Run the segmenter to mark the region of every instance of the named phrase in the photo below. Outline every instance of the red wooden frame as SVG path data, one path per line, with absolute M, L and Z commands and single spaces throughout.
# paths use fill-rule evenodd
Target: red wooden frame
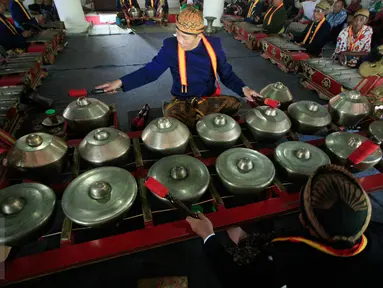
M 302 74 L 304 78 L 301 83 L 304 87 L 317 92 L 321 98 L 326 98 L 329 100 L 340 93 L 349 89 L 346 89 L 338 82 L 321 71 L 311 67 L 314 74 L 310 75 L 304 72 Z M 367 95 L 370 91 L 379 86 L 383 85 L 383 77 L 377 76 L 370 76 L 370 77 L 361 78 L 363 79 L 352 89 L 360 91 L 362 95 Z M 326 88 L 324 85 L 325 81 L 327 81 Z
M 266 59 L 270 59 L 271 62 L 277 64 L 278 68 L 287 73 L 290 72 L 297 72 L 299 69 L 299 61 L 311 58 L 309 54 L 302 51 L 293 51 L 283 50 L 269 42 L 265 41 L 261 41 L 261 45 L 263 50 L 262 57 Z
M 78 244 L 64 243 L 57 249 L 12 260 L 5 262 L 5 278 L 1 284 L 6 284 L 23 281 L 34 278 L 85 265 L 118 257 L 196 237 L 185 220 L 155 226 L 147 225 L 141 229 L 126 233 Z M 290 194 L 275 187 L 271 188 L 278 197 L 242 206 L 228 209 L 219 204 L 217 212 L 207 214 L 217 231 L 246 222 L 287 213 L 299 210 L 299 193 Z M 383 173 L 359 179 L 361 184 L 367 192 L 383 190 Z M 145 177 L 147 170 L 142 167 L 134 173 L 136 177 Z M 307 142 L 317 146 L 324 144 L 324 138 Z M 213 165 L 216 159 L 200 159 L 208 166 Z M 140 137 L 141 131 L 128 133 L 130 138 Z M 67 145 L 76 146 L 82 140 L 70 140 Z M 271 155 L 274 149 L 267 149 L 259 150 L 266 155 Z

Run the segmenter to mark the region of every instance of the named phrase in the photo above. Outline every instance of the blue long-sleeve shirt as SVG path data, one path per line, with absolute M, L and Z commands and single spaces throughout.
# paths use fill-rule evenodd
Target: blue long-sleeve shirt
M 26 48 L 28 45 L 25 40 L 21 33 L 22 31 L 16 27 L 9 21 L 7 19 L 4 15 L 0 14 L 0 45 L 4 47 L 7 50 L 18 48 Z
M 343 9 L 337 13 L 329 13 L 326 18 L 328 22 L 331 26 L 331 28 L 333 28 L 345 23 L 347 17 L 347 13 L 345 9 Z
M 186 51 L 186 68 L 188 84 L 187 93 L 182 93 L 180 76 L 178 62 L 178 43 L 176 37 L 164 39 L 162 48 L 152 61 L 136 71 L 121 78 L 124 91 L 128 91 L 143 86 L 156 80 L 169 68 L 173 78 L 173 84 L 171 90 L 172 95 L 180 97 L 194 97 L 209 96 L 214 94 L 216 90 L 216 81 L 210 58 L 206 49 L 202 41 L 193 51 Z M 227 61 L 221 42 L 220 38 L 206 36 L 215 51 L 217 58 L 217 71 L 221 82 L 227 87 L 237 94 L 243 97 L 242 88 L 246 86 L 242 80 L 233 72 L 232 67 Z
M 39 25 L 38 24 L 35 18 L 31 16 L 20 0 L 11 0 L 10 3 L 10 10 L 12 17 L 15 22 L 16 26 L 21 29 L 25 29 L 22 27 L 27 24 L 35 25 Z

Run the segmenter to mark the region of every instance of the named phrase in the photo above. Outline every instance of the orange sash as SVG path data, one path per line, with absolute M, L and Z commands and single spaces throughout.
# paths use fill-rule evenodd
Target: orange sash
M 27 17 L 29 21 L 31 18 L 30 14 L 27 12 L 23 4 L 18 1 L 20 0 L 16 0 L 14 1 L 18 4 L 25 14 Z
M 5 20 L 1 17 L 0 16 L 0 21 L 10 30 L 12 34 L 17 35 L 18 33 L 16 29 L 9 21 L 5 19 Z
M 251 17 L 252 12 L 253 10 L 256 6 L 259 1 L 260 0 L 257 0 L 251 4 L 247 15 L 248 18 Z
M 367 238 L 363 235 L 362 234 L 362 239 L 360 243 L 353 246 L 352 248 L 348 249 L 336 249 L 314 241 L 306 239 L 302 237 L 289 237 L 277 238 L 271 241 L 274 242 L 287 242 L 285 241 L 293 242 L 304 243 L 314 248 L 315 249 L 330 255 L 332 256 L 341 257 L 351 257 L 356 255 L 360 253 L 366 248 L 367 244 Z
M 154 10 L 154 0 L 151 0 L 151 5 Z
M 360 39 L 361 38 L 363 33 L 365 29 L 364 25 L 361 30 L 358 32 L 357 37 L 354 41 L 354 39 L 352 29 L 352 28 L 350 25 L 348 32 L 348 51 L 354 52 L 353 51 L 353 49 L 355 45 Z
M 276 11 L 278 11 L 283 5 L 283 3 L 281 3 L 271 14 L 268 20 L 267 26 L 268 25 L 270 25 L 272 18 Z M 274 7 L 274 6 L 270 8 L 264 16 L 264 22 L 267 18 L 267 17 L 270 13 Z
M 179 44 L 178 45 L 178 54 L 179 70 L 181 82 L 181 92 L 183 93 L 187 93 L 187 86 L 188 86 L 187 82 L 186 61 L 186 54 Z M 203 34 L 202 36 L 202 40 L 204 44 L 210 58 L 215 76 L 216 80 L 216 91 L 214 95 L 220 95 L 221 93 L 220 85 L 218 79 L 217 68 L 218 70 L 218 64 L 216 54 L 213 48 L 207 39 Z
M 323 24 L 326 20 L 325 16 L 319 23 L 316 28 L 312 37 L 310 40 L 309 44 L 311 44 L 317 33 Z M 302 43 L 302 44 L 306 44 L 306 42 L 310 34 L 314 24 L 314 21 L 311 25 L 309 30 L 305 37 L 303 42 Z

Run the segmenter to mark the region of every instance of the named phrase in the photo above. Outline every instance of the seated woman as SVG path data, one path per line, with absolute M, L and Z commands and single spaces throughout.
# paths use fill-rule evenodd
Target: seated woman
M 30 14 L 24 6 L 23 3 L 24 0 L 11 0 L 10 3 L 10 9 L 11 15 L 15 23 L 16 27 L 17 27 L 22 30 L 28 30 L 32 29 L 41 30 L 41 29 L 37 20 L 33 17 Z
M 325 45 L 328 38 L 330 34 L 331 26 L 326 19 L 326 14 L 330 8 L 330 4 L 326 1 L 322 1 L 316 5 L 313 16 L 314 20 L 311 24 L 309 24 L 303 33 L 299 36 L 293 37 L 293 40 L 300 46 L 306 49 L 308 53 L 314 56 L 318 56 L 321 54 L 322 50 Z
M 341 64 L 350 67 L 356 67 L 361 56 L 366 56 L 370 52 L 371 48 L 371 43 L 373 32 L 372 28 L 365 25 L 369 18 L 369 11 L 366 9 L 361 9 L 355 13 L 350 26 L 343 29 L 338 36 L 337 43 L 335 51 L 333 55 L 333 59 L 339 59 Z
M 252 259 L 240 266 L 236 262 L 227 252 L 214 233 L 212 224 L 208 218 L 199 213 L 201 219 L 186 218 L 195 233 L 202 237 L 204 241 L 204 249 L 220 282 L 223 287 L 290 287 L 322 288 L 327 287 L 376 287 L 382 270 L 383 256 L 382 238 L 383 234 L 383 224 L 371 221 L 371 204 L 368 196 L 354 176 L 342 167 L 331 165 L 320 167 L 309 180 L 301 194 L 300 202 L 301 212 L 299 218 L 302 226 L 295 233 L 291 232 L 285 235 L 275 238 Z
M 15 26 L 9 21 L 7 19 L 4 15 L 5 11 L 5 5 L 0 2 L 0 45 L 3 46 L 5 50 L 22 49 L 27 49 L 28 45 L 25 40 L 25 38 L 31 36 L 31 31 L 23 31 Z
M 254 1 L 249 1 L 249 8 L 246 16 L 244 20 L 247 22 L 250 22 L 256 24 L 260 22 L 262 10 L 263 10 L 263 1 L 259 0 L 252 0 Z

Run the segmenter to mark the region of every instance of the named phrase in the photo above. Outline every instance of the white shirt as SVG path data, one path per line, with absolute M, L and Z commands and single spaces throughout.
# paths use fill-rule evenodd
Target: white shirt
M 308 19 L 313 20 L 313 16 L 314 10 L 316 6 L 320 1 L 321 0 L 313 1 L 305 1 L 301 3 L 299 3 L 299 0 L 295 0 L 295 5 L 298 9 L 302 8 L 304 13 L 304 17 L 305 17 Z

